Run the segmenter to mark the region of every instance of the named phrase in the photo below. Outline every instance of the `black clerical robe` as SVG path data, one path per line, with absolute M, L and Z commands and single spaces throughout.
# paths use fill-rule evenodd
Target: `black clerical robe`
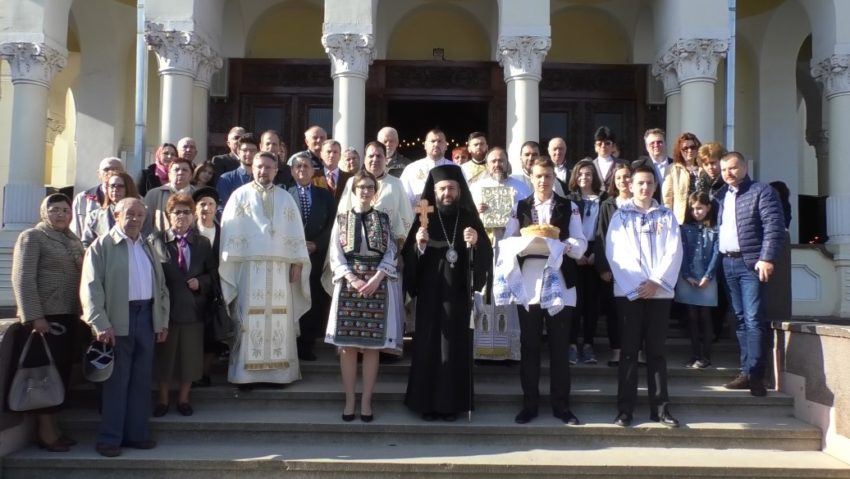
M 469 254 L 463 239 L 463 230 L 472 225 L 478 232 L 478 241 L 473 250 L 473 288 L 480 291 L 492 270 L 493 253 L 491 244 L 480 222 L 469 212 L 461 210 L 454 236 L 454 245 L 458 258 L 453 269 L 445 257 L 450 245 L 445 234 L 453 235 L 456 215 L 443 216 L 444 233 L 436 212 L 429 214 L 429 240 L 423 254 L 419 254 L 415 238 L 419 225 L 419 218 L 415 220 L 403 249 L 405 289 L 410 295 L 416 298 L 415 327 L 412 360 L 405 402 L 410 409 L 418 413 L 456 414 L 472 408 L 472 393 L 471 362 L 473 330 L 469 328 L 471 307 L 469 287 L 470 275 Z

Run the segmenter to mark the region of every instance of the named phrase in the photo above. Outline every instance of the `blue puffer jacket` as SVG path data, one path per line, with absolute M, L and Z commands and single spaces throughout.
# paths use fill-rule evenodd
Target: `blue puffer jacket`
M 761 260 L 773 263 L 777 260 L 784 238 L 784 219 L 781 205 L 773 188 L 769 184 L 752 181 L 747 175 L 739 185 L 735 203 L 738 239 L 743 259 L 748 268 L 754 269 L 756 263 Z M 722 224 L 723 208 L 725 197 L 729 190 L 728 184 L 718 192 L 716 199 L 718 206 L 718 222 Z

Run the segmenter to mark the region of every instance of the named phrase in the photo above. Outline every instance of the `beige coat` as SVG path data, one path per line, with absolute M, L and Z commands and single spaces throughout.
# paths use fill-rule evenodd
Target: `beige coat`
M 690 173 L 686 167 L 675 162 L 668 171 L 663 183 L 662 194 L 663 205 L 672 210 L 676 219 L 680 225 L 684 223 L 686 216 L 688 205 L 688 199 L 691 180 Z
M 35 227 L 24 231 L 19 235 L 14 248 L 11 281 L 21 321 L 26 322 L 44 318 L 46 315 L 65 314 L 79 314 L 80 309 L 78 291 L 81 265 L 84 252 L 79 239 L 70 231 L 66 233 L 54 230 L 44 223 L 40 223 Z
M 80 294 L 83 310 L 83 319 L 98 333 L 113 327 L 116 336 L 125 336 L 129 334 L 129 262 L 127 246 L 116 225 L 108 234 L 97 238 L 86 252 L 83 264 Z M 143 247 L 153 265 L 153 307 L 152 311 L 154 332 L 160 332 L 168 326 L 170 307 L 169 295 L 161 266 L 161 259 L 156 259 L 150 244 L 145 240 Z

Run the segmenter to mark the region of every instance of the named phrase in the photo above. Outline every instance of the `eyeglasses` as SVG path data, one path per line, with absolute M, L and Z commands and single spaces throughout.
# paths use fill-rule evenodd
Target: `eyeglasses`
M 192 210 L 174 210 L 170 213 L 175 216 L 187 216 L 193 214 Z
M 59 207 L 52 207 L 47 209 L 47 213 L 56 215 L 61 214 L 69 214 L 71 213 L 71 209 L 66 207 L 65 208 Z
M 681 148 L 682 151 L 691 151 L 699 149 L 694 145 L 686 145 Z
M 126 186 L 124 184 L 112 183 L 114 184 L 109 184 L 107 187 L 111 189 L 124 189 Z
M 356 184 L 355 189 L 359 189 L 365 191 L 373 191 L 376 189 L 374 185 L 357 185 Z

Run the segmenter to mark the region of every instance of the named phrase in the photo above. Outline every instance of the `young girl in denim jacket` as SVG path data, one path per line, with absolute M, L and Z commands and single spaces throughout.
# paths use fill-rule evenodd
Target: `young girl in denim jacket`
M 712 207 L 708 194 L 704 192 L 694 192 L 688 198 L 687 220 L 681 227 L 681 239 L 684 253 L 678 281 L 675 290 L 675 301 L 687 305 L 690 337 L 692 350 L 692 358 L 685 366 L 691 368 L 707 368 L 710 364 L 710 348 L 712 340 L 712 321 L 711 314 L 712 308 L 717 306 L 718 288 L 716 278 L 716 273 L 719 255 L 718 244 L 718 229 L 712 218 L 711 211 Z

